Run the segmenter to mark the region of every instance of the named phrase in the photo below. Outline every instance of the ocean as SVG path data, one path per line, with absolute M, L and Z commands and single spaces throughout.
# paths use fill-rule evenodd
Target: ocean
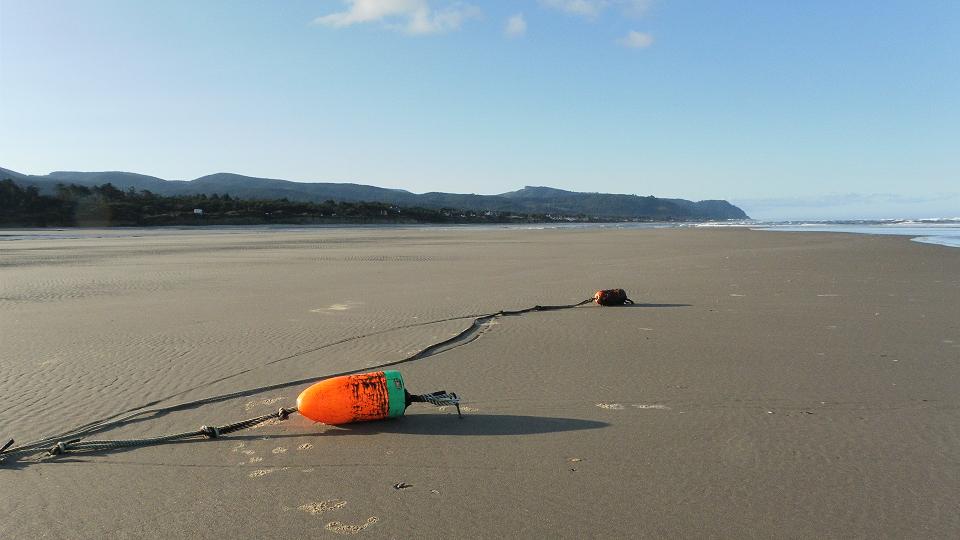
M 627 229 L 706 227 L 742 227 L 758 230 L 794 232 L 830 232 L 909 236 L 915 241 L 960 249 L 960 218 L 935 218 L 931 219 L 903 220 L 898 219 L 878 220 L 791 221 L 740 220 L 692 223 L 661 222 L 657 223 L 566 223 L 451 225 L 447 224 L 421 225 L 329 225 L 317 226 L 283 225 L 231 226 L 130 228 L 125 227 L 109 228 L 75 228 L 0 230 L 0 240 L 104 238 L 206 233 L 215 234 L 284 230 L 305 231 L 313 229 L 347 228 L 354 229 L 367 228 L 488 230 L 493 229 L 589 229 L 604 228 Z
M 913 241 L 956 248 L 960 248 L 960 218 L 938 219 L 900 220 L 815 221 L 797 222 L 759 222 L 749 225 L 751 229 L 762 230 L 805 232 L 834 232 L 864 234 L 910 236 Z

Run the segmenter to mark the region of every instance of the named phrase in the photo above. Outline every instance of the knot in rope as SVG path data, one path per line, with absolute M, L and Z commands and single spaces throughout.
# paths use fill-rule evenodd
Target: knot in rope
M 218 438 L 220 435 L 220 429 L 215 426 L 207 426 L 203 425 L 205 426 L 201 426 L 200 431 L 201 433 L 211 439 Z
M 53 447 L 49 449 L 48 453 L 50 456 L 54 456 L 62 454 L 67 452 L 69 448 L 68 449 L 68 444 L 62 441 L 58 441 Z

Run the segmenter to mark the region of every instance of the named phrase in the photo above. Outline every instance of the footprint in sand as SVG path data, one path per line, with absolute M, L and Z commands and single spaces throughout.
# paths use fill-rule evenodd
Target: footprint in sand
M 259 469 L 252 472 L 248 475 L 251 478 L 257 478 L 265 476 L 273 472 L 273 469 Z
M 613 410 L 622 410 L 625 408 L 622 404 L 616 403 L 612 403 L 602 402 L 600 403 L 596 403 L 596 406 L 602 409 Z
M 324 308 L 317 308 L 309 310 L 312 313 L 322 313 L 334 311 L 345 311 L 362 304 L 362 302 L 351 301 L 347 301 L 344 303 L 338 303 L 332 304 Z
M 628 406 L 638 409 L 670 410 L 670 407 L 662 404 L 649 404 L 635 403 Z M 601 403 L 596 403 L 596 406 L 603 409 L 612 410 L 623 410 L 626 408 L 623 404 L 617 403 L 599 402 Z
M 308 450 L 312 448 L 314 446 L 310 443 L 305 443 L 298 446 L 297 449 L 302 451 L 303 450 Z
M 282 421 L 277 418 L 272 418 L 250 427 L 249 429 L 259 429 L 268 426 L 279 425 Z
M 374 516 L 367 519 L 365 523 L 358 525 L 351 525 L 336 521 L 326 524 L 325 528 L 330 531 L 340 534 L 357 534 L 361 532 L 372 525 L 376 524 L 380 519 Z
M 247 461 L 250 463 L 255 463 L 262 462 L 264 458 L 260 457 L 252 457 Z
M 244 407 L 247 412 L 254 408 L 260 406 L 272 405 L 284 399 L 283 397 L 275 397 L 273 398 L 268 398 L 247 402 Z
M 287 448 L 283 447 L 277 447 L 272 450 L 273 455 L 274 454 L 282 454 L 287 452 Z
M 298 507 L 299 510 L 315 515 L 332 510 L 336 510 L 344 507 L 347 503 L 345 500 L 333 499 L 324 501 L 305 504 Z
M 477 412 L 480 410 L 473 407 L 461 405 L 460 409 L 462 413 L 470 413 Z M 437 408 L 438 411 L 443 412 L 451 412 L 449 411 L 455 412 L 456 408 L 452 406 L 445 405 Z

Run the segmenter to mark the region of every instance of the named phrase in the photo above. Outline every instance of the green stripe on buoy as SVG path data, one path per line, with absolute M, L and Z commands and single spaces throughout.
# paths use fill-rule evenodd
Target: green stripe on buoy
M 384 371 L 384 375 L 388 391 L 388 417 L 393 418 L 402 416 L 406 408 L 406 392 L 404 382 L 400 372 L 393 370 Z

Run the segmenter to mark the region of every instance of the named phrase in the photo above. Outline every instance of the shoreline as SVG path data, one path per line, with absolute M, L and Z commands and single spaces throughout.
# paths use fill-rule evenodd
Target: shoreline
M 634 222 L 595 222 L 559 223 L 553 222 L 481 224 L 477 223 L 361 224 L 316 224 L 200 225 L 82 227 L 0 227 L 0 241 L 39 239 L 73 239 L 86 237 L 80 235 L 44 234 L 71 231 L 101 233 L 87 237 L 121 237 L 120 232 L 139 233 L 158 236 L 164 233 L 182 232 L 215 233 L 270 232 L 302 232 L 314 230 L 458 230 L 466 231 L 521 230 L 609 230 L 624 230 L 674 228 L 730 228 L 777 232 L 786 232 L 862 234 L 884 236 L 909 236 L 912 241 L 955 248 L 960 247 L 960 222 L 952 218 L 948 220 L 906 220 L 874 220 L 859 224 L 852 222 L 803 222 L 723 221 L 718 222 L 704 221 L 672 222 L 668 221 Z M 10 234 L 18 232 L 30 234 Z

